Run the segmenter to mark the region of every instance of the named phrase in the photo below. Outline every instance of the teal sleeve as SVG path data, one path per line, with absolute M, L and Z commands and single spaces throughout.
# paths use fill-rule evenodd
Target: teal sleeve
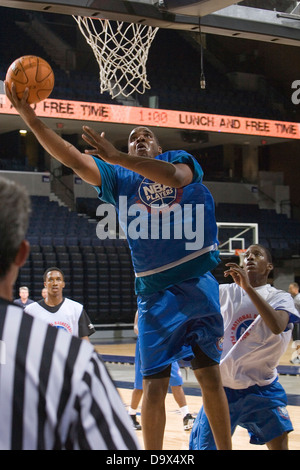
M 203 175 L 203 171 L 200 165 L 195 158 L 191 155 L 184 151 L 178 151 L 174 159 L 172 159 L 172 163 L 176 164 L 177 163 L 181 163 L 188 164 L 191 168 L 192 166 L 194 176 L 192 182 L 193 183 L 202 182 Z
M 116 200 L 117 196 L 116 191 L 116 174 L 114 165 L 112 165 L 97 158 L 93 157 L 100 173 L 102 182 L 101 187 L 94 186 L 98 193 L 98 197 L 103 201 L 111 204 L 115 206 L 116 204 Z

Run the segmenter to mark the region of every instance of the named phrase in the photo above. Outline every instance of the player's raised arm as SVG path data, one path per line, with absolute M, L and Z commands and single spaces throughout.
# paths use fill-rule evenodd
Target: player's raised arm
M 109 163 L 120 165 L 158 183 L 178 188 L 188 185 L 193 180 L 193 170 L 186 164 L 177 163 L 175 164 L 153 158 L 163 152 L 153 133 L 148 128 L 140 127 L 133 130 L 130 135 L 128 145 L 128 153 L 121 152 L 114 147 L 114 145 L 107 140 L 104 133 L 100 134 L 88 126 L 83 126 L 84 133 L 81 137 L 92 147 L 85 152 L 97 155 L 103 160 Z
M 71 144 L 63 139 L 57 134 L 43 123 L 36 115 L 33 109 L 28 103 L 27 101 L 29 90 L 26 89 L 21 99 L 18 99 L 14 84 L 12 84 L 11 93 L 6 82 L 5 83 L 5 87 L 6 95 L 25 123 L 29 127 L 45 150 L 54 158 L 66 166 L 70 168 L 85 181 L 92 185 L 99 186 L 101 185 L 101 177 L 94 160 L 90 155 L 83 154 Z
M 283 310 L 275 310 L 257 291 L 254 286 L 253 277 L 253 272 L 248 276 L 247 271 L 235 263 L 229 263 L 225 264 L 230 268 L 224 273 L 225 278 L 231 275 L 235 283 L 243 288 L 256 308 L 258 312 L 272 332 L 277 335 L 283 332 L 287 326 L 289 319 L 289 314 Z

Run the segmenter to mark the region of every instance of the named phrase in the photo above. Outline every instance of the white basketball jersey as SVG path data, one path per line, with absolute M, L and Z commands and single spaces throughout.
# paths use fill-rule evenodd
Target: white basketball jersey
M 79 336 L 79 324 L 78 326 L 79 319 L 83 310 L 83 306 L 79 303 L 70 299 L 65 298 L 59 307 L 60 308 L 52 307 L 44 308 L 39 302 L 35 302 L 31 304 L 26 307 L 25 312 L 30 314 L 35 317 L 37 317 L 51 325 L 64 330 L 70 333 L 75 336 Z
M 224 386 L 234 389 L 244 389 L 255 384 L 262 386 L 272 383 L 277 376 L 276 368 L 282 355 L 285 351 L 291 338 L 293 326 L 290 322 L 285 331 L 278 335 L 273 334 L 259 314 L 248 296 L 236 283 L 220 285 L 220 298 L 221 310 L 224 320 L 225 337 L 223 345 L 223 350 L 220 368 Z M 294 306 L 292 296 L 284 291 L 279 290 L 268 284 L 257 288 L 256 291 L 276 310 L 283 310 L 300 317 Z M 293 321 L 296 319 L 292 315 Z

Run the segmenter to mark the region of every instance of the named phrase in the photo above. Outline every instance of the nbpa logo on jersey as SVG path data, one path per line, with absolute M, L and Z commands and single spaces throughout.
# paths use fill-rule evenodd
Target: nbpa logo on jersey
M 178 190 L 175 188 L 161 184 L 150 181 L 145 178 L 141 183 L 138 191 L 141 202 L 150 208 L 153 205 L 160 208 L 163 208 L 171 205 L 177 201 L 178 194 Z

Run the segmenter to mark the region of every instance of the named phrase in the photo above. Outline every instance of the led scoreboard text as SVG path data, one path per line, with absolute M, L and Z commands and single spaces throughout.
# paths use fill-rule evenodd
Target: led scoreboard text
M 169 110 L 165 110 L 117 105 L 53 99 L 47 99 L 33 106 L 38 116 L 44 118 L 80 120 L 84 121 L 139 125 L 152 126 L 193 130 L 263 136 L 276 137 L 288 139 L 300 139 L 300 123 L 242 117 Z M 0 114 L 12 115 L 17 113 L 5 95 L 0 95 Z

